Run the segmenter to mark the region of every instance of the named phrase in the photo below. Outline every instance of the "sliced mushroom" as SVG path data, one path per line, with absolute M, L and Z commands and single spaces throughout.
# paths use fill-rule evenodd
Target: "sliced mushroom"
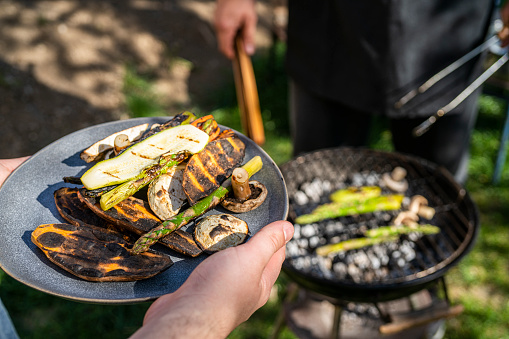
M 195 240 L 204 251 L 211 253 L 226 249 L 226 248 L 236 246 L 244 242 L 249 234 L 249 229 L 246 222 L 238 218 L 228 214 L 219 214 L 203 218 L 202 220 L 197 223 L 194 232 Z
M 176 167 L 159 177 L 150 183 L 148 190 L 148 198 L 149 204 L 153 212 L 162 220 L 167 220 L 177 214 L 182 206 L 186 203 L 187 197 L 182 186 L 184 167 Z
M 99 160 L 104 157 L 104 153 L 113 149 L 114 147 L 114 141 L 117 135 L 123 134 L 128 136 L 128 138 L 131 142 L 139 139 L 147 129 L 150 124 L 146 123 L 126 129 L 116 133 L 112 134 L 105 138 L 95 143 L 83 151 L 80 155 L 81 159 L 88 163 L 94 161 Z
M 226 209 L 232 212 L 239 213 L 244 213 L 255 209 L 261 205 L 265 200 L 267 196 L 267 190 L 264 185 L 257 181 L 250 181 L 249 183 L 251 194 L 247 200 L 242 201 L 234 196 L 231 197 L 229 196 L 224 199 L 221 205 Z

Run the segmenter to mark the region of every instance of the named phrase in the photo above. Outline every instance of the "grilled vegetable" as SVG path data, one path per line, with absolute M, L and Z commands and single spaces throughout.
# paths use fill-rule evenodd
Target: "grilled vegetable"
M 397 226 L 393 225 L 389 226 L 383 226 L 375 229 L 371 229 L 365 232 L 366 237 L 346 240 L 335 244 L 330 244 L 316 248 L 316 253 L 321 256 L 325 256 L 351 250 L 371 246 L 380 243 L 397 241 L 400 235 L 412 233 L 419 233 L 423 235 L 430 235 L 440 233 L 440 227 L 427 224 L 426 225 L 406 226 L 405 225 Z
M 132 197 L 126 199 L 117 205 L 107 211 L 102 210 L 95 198 L 86 197 L 82 194 L 84 190 L 80 190 L 79 195 L 80 197 L 92 211 L 102 218 L 114 224 L 122 233 L 142 235 L 148 232 L 152 229 L 160 224 L 161 220 L 151 213 L 148 203 L 142 200 Z M 188 256 L 195 257 L 202 253 L 202 250 L 198 247 L 190 233 L 180 230 L 160 239 L 160 243 L 177 252 Z
M 176 154 L 182 152 L 187 152 L 193 154 L 201 151 L 207 143 L 209 138 L 208 134 L 191 125 L 180 125 L 159 132 L 132 146 L 127 149 L 117 157 L 99 162 L 85 173 L 81 178 L 84 186 L 88 189 L 94 189 L 106 186 L 122 183 L 132 179 L 138 175 L 146 168 L 158 163 L 160 156 L 164 154 Z
M 117 231 L 118 230 L 112 223 L 108 222 L 94 213 L 79 197 L 79 189 L 77 188 L 63 187 L 54 192 L 54 198 L 57 209 L 62 217 L 68 222 L 76 226 L 78 226 L 84 223 L 90 225 Z
M 149 186 L 148 193 L 148 201 L 151 209 L 161 220 L 165 220 L 169 219 L 178 213 L 181 207 L 188 201 L 182 186 L 184 167 L 173 167 L 171 170 L 152 181 Z
M 141 173 L 131 180 L 120 185 L 101 195 L 100 200 L 101 208 L 106 211 L 128 197 L 134 195 L 139 190 L 147 185 L 154 179 L 165 173 L 187 158 L 187 154 L 182 152 L 176 154 L 162 155 L 160 158 L 158 163 L 143 170 Z
M 248 196 L 246 200 L 241 201 L 231 194 L 230 194 L 222 201 L 221 205 L 226 209 L 232 212 L 237 213 L 244 213 L 255 209 L 259 207 L 265 200 L 267 196 L 268 192 L 267 188 L 262 183 L 252 180 L 254 181 L 249 181 L 250 191 L 250 196 Z
M 159 239 L 173 232 L 189 222 L 203 214 L 210 209 L 218 205 L 232 189 L 228 179 L 211 194 L 186 210 L 169 220 L 165 221 L 160 225 L 138 239 L 133 247 L 133 254 L 141 253 L 145 251 Z M 244 165 L 242 167 L 247 170 L 249 176 L 252 176 L 262 168 L 262 162 L 260 157 L 256 156 Z
M 368 238 L 356 238 L 347 240 L 334 244 L 330 244 L 316 248 L 317 255 L 324 256 L 336 254 L 338 253 L 370 246 L 380 243 L 387 242 L 393 242 L 398 240 L 400 238 L 397 236 L 384 236 L 386 237 Z
M 362 186 L 360 187 L 351 187 L 344 189 L 338 190 L 334 192 L 330 195 L 330 201 L 340 203 L 345 203 L 349 202 L 356 203 L 364 201 L 374 197 L 381 196 L 381 188 L 377 186 Z
M 219 214 L 217 215 L 212 215 L 204 218 L 197 223 L 194 233 L 194 237 L 201 248 L 208 253 L 218 252 L 227 248 L 237 246 L 245 241 L 249 233 L 248 223 L 238 218 L 228 214 Z
M 384 226 L 368 230 L 365 233 L 366 236 L 370 238 L 374 238 L 390 236 L 407 234 L 416 232 L 425 235 L 430 235 L 440 233 L 440 228 L 436 226 L 428 224 L 420 225 L 422 224 L 418 224 L 414 226 L 399 225 L 399 226 L 394 225 L 388 226 Z
M 372 198 L 360 203 L 355 204 L 349 203 L 329 203 L 319 206 L 309 214 L 302 215 L 296 218 L 295 222 L 299 224 L 307 224 L 333 218 L 374 212 L 377 211 L 381 211 L 396 210 L 401 208 L 401 204 L 404 196 L 397 194 L 393 195 L 381 196 Z
M 152 251 L 146 252 L 141 255 L 134 256 L 129 253 L 130 244 L 122 239 L 121 235 L 112 231 L 88 225 L 77 226 L 68 224 L 45 224 L 38 227 L 33 231 L 31 236 L 32 242 L 42 250 L 49 260 L 70 273 L 80 278 L 91 281 L 129 281 L 145 279 L 153 276 L 170 267 L 173 263 L 169 256 Z
M 229 137 L 215 140 L 211 142 L 199 153 L 192 156 L 187 165 L 184 174 L 183 187 L 190 204 L 193 205 L 199 200 L 207 196 L 217 189 L 222 182 L 231 175 L 233 170 L 242 162 L 245 152 L 245 145 L 239 138 L 233 137 Z
M 99 160 L 104 157 L 104 153 L 113 149 L 114 145 L 114 141 L 117 136 L 122 134 L 128 137 L 129 141 L 132 142 L 139 139 L 147 129 L 149 125 L 148 123 L 143 124 L 129 128 L 113 134 L 103 139 L 98 141 L 89 147 L 80 154 L 81 159 L 88 163 Z

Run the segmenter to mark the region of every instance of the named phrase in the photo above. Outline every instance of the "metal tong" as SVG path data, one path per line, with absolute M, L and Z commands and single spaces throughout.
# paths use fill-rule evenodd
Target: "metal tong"
M 416 138 L 427 132 L 436 121 L 455 108 L 461 103 L 509 60 L 509 52 L 507 52 L 501 57 L 448 104 L 437 110 L 435 114 L 431 116 L 422 123 L 413 129 L 412 133 Z M 500 41 L 498 36 L 494 36 L 489 39 L 448 66 L 433 76 L 416 89 L 412 90 L 395 103 L 395 108 L 399 109 L 419 94 L 426 92 L 430 88 L 438 82 L 476 56 Z

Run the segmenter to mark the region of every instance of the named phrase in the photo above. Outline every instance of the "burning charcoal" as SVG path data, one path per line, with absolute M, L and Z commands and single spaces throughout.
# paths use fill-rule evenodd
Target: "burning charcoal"
M 365 181 L 363 175 L 359 173 L 354 173 L 354 175 L 352 177 L 352 186 L 363 186 L 365 185 Z
M 344 229 L 344 227 L 342 223 L 337 221 L 331 221 L 325 225 L 325 235 L 329 237 L 330 237 L 339 233 Z
M 309 239 L 309 245 L 311 248 L 315 248 L 319 246 L 321 241 L 320 242 L 320 238 L 318 236 L 314 236 Z
M 328 279 L 332 279 L 334 277 L 331 271 L 331 269 L 332 263 L 330 259 L 328 261 L 327 258 L 320 257 L 316 257 L 318 260 L 317 265 L 320 269 L 320 270 L 324 277 Z
M 373 254 L 369 255 L 368 256 L 368 257 L 370 260 L 372 268 L 376 270 L 380 268 L 381 264 L 380 259 L 376 256 Z
M 291 241 L 287 243 L 286 248 L 286 257 L 289 258 L 295 257 L 299 255 L 301 251 L 299 249 L 298 245 L 294 242 Z
M 368 267 L 369 267 L 370 261 L 368 257 L 363 251 L 358 251 L 360 252 L 355 253 L 354 258 L 354 262 L 359 268 L 364 269 Z
M 318 179 L 314 179 L 312 182 L 308 183 L 304 183 L 301 188 L 310 199 L 313 202 L 319 202 L 322 196 L 326 193 L 330 192 L 331 187 L 330 183 L 326 184 L 325 187 L 322 181 Z M 324 190 L 324 188 L 329 190 L 328 191 Z
M 349 264 L 348 267 L 348 273 L 354 282 L 358 283 L 361 282 L 361 273 L 362 273 L 358 267 L 353 264 Z
M 297 243 L 300 248 L 308 248 L 308 239 L 304 238 L 302 238 L 297 240 Z
M 294 195 L 293 197 L 297 205 L 305 205 L 309 203 L 309 200 L 307 196 L 304 192 L 300 191 L 297 191 Z
M 342 279 L 346 276 L 347 272 L 347 265 L 342 262 L 338 262 L 334 264 L 332 268 L 334 272 L 338 278 Z
M 303 237 L 305 237 L 309 238 L 318 234 L 315 228 L 314 224 L 310 224 L 310 225 L 303 226 L 301 229 L 301 233 Z
M 371 186 L 373 186 L 378 185 L 378 184 L 380 180 L 380 176 L 378 173 L 374 172 L 370 172 L 370 173 L 366 178 L 366 185 Z
M 296 239 L 295 240 L 300 238 L 301 236 L 301 226 L 299 224 L 295 224 L 294 227 L 294 234 L 292 239 Z

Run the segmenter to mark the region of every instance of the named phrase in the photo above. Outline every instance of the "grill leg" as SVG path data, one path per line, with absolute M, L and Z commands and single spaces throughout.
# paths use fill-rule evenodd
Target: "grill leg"
M 341 317 L 343 309 L 344 308 L 340 305 L 334 305 L 334 316 L 332 329 L 330 338 L 333 339 L 339 339 L 341 336 Z
M 277 339 L 286 321 L 285 304 L 294 300 L 298 294 L 299 290 L 298 286 L 294 283 L 290 283 L 287 288 L 286 293 L 287 293 L 286 297 L 281 304 L 279 312 L 277 317 L 271 334 L 269 338 L 272 339 Z

